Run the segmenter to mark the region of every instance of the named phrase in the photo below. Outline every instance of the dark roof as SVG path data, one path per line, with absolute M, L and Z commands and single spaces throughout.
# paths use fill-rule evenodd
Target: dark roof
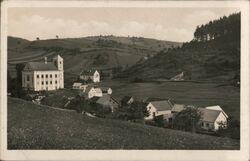
M 144 98 L 143 101 L 143 102 L 148 103 L 154 101 L 158 101 L 169 100 L 167 99 L 161 98 L 147 97 L 148 98 Z
M 85 91 L 85 93 L 88 93 L 93 87 L 92 86 L 88 86 Z
M 110 90 L 110 87 L 99 87 L 102 91 L 103 92 L 107 92 L 109 88 Z
M 184 110 L 185 109 L 185 105 L 183 104 L 174 104 L 173 108 L 172 109 L 173 112 L 180 112 Z
M 162 111 L 171 110 L 172 108 L 172 104 L 168 101 L 164 100 L 162 101 L 154 101 L 150 102 L 158 111 Z
M 84 75 L 93 76 L 93 74 L 94 74 L 96 70 L 86 70 L 82 71 L 80 75 Z
M 56 66 L 55 66 L 53 62 L 47 62 L 47 64 L 46 64 L 43 62 L 29 62 L 25 65 L 31 68 L 30 70 L 39 71 L 54 70 L 58 70 Z
M 121 101 L 122 103 L 126 103 L 132 98 L 134 97 L 131 96 L 124 96 Z
M 222 111 L 212 110 L 203 108 L 199 108 L 197 109 L 201 112 L 202 116 L 201 114 L 201 120 L 203 121 L 210 122 L 214 122 L 217 118 L 221 112 Z
M 90 97 L 89 101 L 92 102 L 96 103 L 100 97 L 97 97 L 95 96 L 91 98 Z

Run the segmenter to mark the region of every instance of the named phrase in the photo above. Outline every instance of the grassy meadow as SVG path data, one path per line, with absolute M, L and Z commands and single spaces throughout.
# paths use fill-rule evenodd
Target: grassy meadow
M 200 107 L 206 106 L 219 105 L 222 107 L 227 114 L 235 119 L 240 120 L 240 90 L 238 87 L 230 86 L 218 86 L 221 84 L 213 83 L 204 83 L 182 82 L 170 82 L 154 83 L 156 82 L 148 83 L 150 82 L 144 83 L 130 83 L 115 81 L 108 81 L 100 83 L 104 86 L 110 86 L 113 90 L 113 94 L 115 98 L 120 99 L 124 96 L 129 95 L 133 96 L 139 99 L 143 99 L 148 97 L 169 98 L 175 103 L 187 104 L 196 105 Z
M 216 150 L 221 149 L 231 149 L 238 150 L 240 146 L 239 140 L 233 140 L 228 138 L 224 138 L 185 132 L 132 123 L 107 119 L 93 118 L 79 114 L 73 111 L 64 111 L 58 110 L 45 106 L 36 105 L 30 102 L 29 102 L 15 98 L 8 98 L 8 127 L 7 131 L 8 137 L 8 149 L 173 149 L 195 149 L 199 150 L 206 149 Z

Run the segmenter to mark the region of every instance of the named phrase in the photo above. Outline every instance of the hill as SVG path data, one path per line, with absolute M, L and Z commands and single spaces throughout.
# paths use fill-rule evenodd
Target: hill
M 233 14 L 227 17 L 223 17 L 217 20 L 211 21 L 204 25 L 198 26 L 194 34 L 194 38 L 191 42 L 185 43 L 180 47 L 168 50 L 163 50 L 158 54 L 154 57 L 147 60 L 141 63 L 135 65 L 127 69 L 116 77 L 129 77 L 133 79 L 138 78 L 142 80 L 155 79 L 163 78 L 164 79 L 169 79 L 173 77 L 182 72 L 184 72 L 184 80 L 217 80 L 223 81 L 233 79 L 237 77 L 239 80 L 240 68 L 240 13 L 236 13 L 238 14 Z
M 41 106 L 22 100 L 14 98 L 8 98 L 8 149 L 200 149 L 239 149 L 239 141 L 225 138 L 196 134 L 173 130 L 160 128 L 138 124 L 113 120 L 97 118 L 93 118 L 73 112 L 58 110 L 45 106 Z
M 149 57 L 155 55 L 161 50 L 171 48 L 182 45 L 182 43 L 166 41 L 162 41 L 158 40 L 139 37 L 117 37 L 112 35 L 110 36 L 98 36 L 78 38 L 53 39 L 43 40 L 30 41 L 18 38 L 8 37 L 8 68 L 12 77 L 15 77 L 15 64 L 20 63 L 31 61 L 38 61 L 43 60 L 46 55 L 49 59 L 55 55 L 60 54 L 64 58 L 64 62 L 65 76 L 69 73 L 78 74 L 82 69 L 95 68 L 107 69 L 115 67 L 128 67 L 133 65 L 139 61 L 143 61 L 145 57 Z

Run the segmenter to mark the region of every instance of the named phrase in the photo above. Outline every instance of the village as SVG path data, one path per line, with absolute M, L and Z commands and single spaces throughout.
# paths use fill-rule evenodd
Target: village
M 145 99 L 138 99 L 131 95 L 125 96 L 120 100 L 116 99 L 116 93 L 114 93 L 111 87 L 100 85 L 101 81 L 101 73 L 96 69 L 82 69 L 77 78 L 72 84 L 71 88 L 66 89 L 64 86 L 64 70 L 63 59 L 60 55 L 56 55 L 50 62 L 46 56 L 43 61 L 37 62 L 30 62 L 26 63 L 22 71 L 22 88 L 27 91 L 27 99 L 37 104 L 44 104 L 46 98 L 51 96 L 44 93 L 49 92 L 55 92 L 65 90 L 71 91 L 75 94 L 72 96 L 66 97 L 62 107 L 66 109 L 70 107 L 82 114 L 92 117 L 101 117 L 115 119 L 120 119 L 132 122 L 142 122 L 149 125 L 171 128 L 174 126 L 181 130 L 186 130 L 185 123 L 180 123 L 182 119 L 191 120 L 195 125 L 197 121 L 198 127 L 194 126 L 195 127 L 204 133 L 214 133 L 219 130 L 227 128 L 227 122 L 229 117 L 220 105 L 211 104 L 211 106 L 199 107 L 197 105 L 183 104 L 176 102 L 170 98 L 153 98 L 145 95 Z M 183 73 L 171 78 L 171 81 L 183 81 Z M 183 117 L 184 113 L 189 114 Z

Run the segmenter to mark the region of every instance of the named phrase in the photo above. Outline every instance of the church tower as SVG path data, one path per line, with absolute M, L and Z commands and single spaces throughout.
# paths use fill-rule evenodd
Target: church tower
M 53 58 L 53 62 L 58 69 L 58 70 L 63 71 L 63 58 L 59 55 L 58 55 Z

